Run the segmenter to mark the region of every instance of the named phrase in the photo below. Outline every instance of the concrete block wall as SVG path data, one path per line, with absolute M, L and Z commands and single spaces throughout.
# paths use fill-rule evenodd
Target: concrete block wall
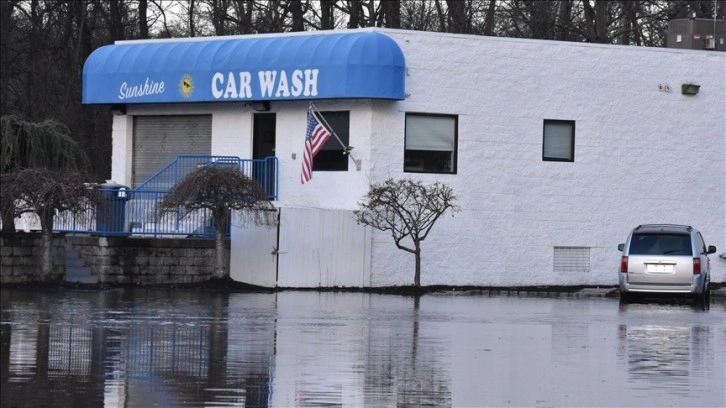
M 65 242 L 69 243 L 82 259 L 98 282 L 104 284 L 129 284 L 142 285 L 195 283 L 209 280 L 213 277 L 215 261 L 215 244 L 213 240 L 198 239 L 142 238 L 123 237 L 113 238 L 86 236 L 65 236 L 60 234 L 54 235 L 53 246 L 53 270 L 50 276 L 40 276 L 41 242 L 39 233 L 0 234 L 0 283 L 38 283 L 63 281 L 66 273 L 65 256 Z M 230 241 L 226 241 L 227 251 Z
M 90 269 L 100 283 L 149 285 L 162 284 L 182 284 L 206 281 L 213 277 L 215 260 L 215 240 L 195 239 L 144 238 L 128 237 L 67 237 L 68 241 Z
M 63 280 L 65 268 L 64 247 L 64 237 L 56 233 L 53 238 L 53 268 L 50 276 L 41 276 L 41 233 L 23 233 L 7 234 L 3 233 L 0 237 L 0 283 L 22 283 L 44 281 L 50 282 Z
M 720 254 L 726 250 L 726 72 L 726 54 L 700 51 L 499 38 L 407 31 L 388 32 L 403 49 L 407 64 L 406 99 L 393 106 L 386 101 L 374 102 L 369 164 L 371 181 L 404 177 L 448 183 L 458 195 L 461 212 L 454 217 L 442 217 L 422 246 L 422 284 L 505 286 L 556 285 L 617 285 L 619 253 L 616 248 L 634 226 L 647 223 L 686 223 L 700 230 L 709 244 L 718 246 Z M 406 112 L 456 115 L 458 119 L 457 174 L 407 174 L 402 171 Z M 372 286 L 404 285 L 413 282 L 414 256 L 395 248 L 389 233 L 373 233 Z M 547 162 L 542 160 L 543 119 L 575 120 L 575 162 Z M 588 247 L 591 266 L 587 272 L 561 272 L 553 269 L 555 247 Z M 712 281 L 726 281 L 726 260 L 711 254 Z M 688 96 L 680 94 L 681 83 L 701 84 L 699 95 Z

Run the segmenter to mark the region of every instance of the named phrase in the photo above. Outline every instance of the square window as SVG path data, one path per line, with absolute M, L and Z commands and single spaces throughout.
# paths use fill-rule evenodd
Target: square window
M 542 161 L 557 161 L 574 162 L 575 133 L 575 122 L 563 120 L 550 120 L 544 119 Z
M 434 173 L 456 173 L 456 150 L 458 126 L 458 116 L 447 115 L 419 114 L 406 113 L 405 136 L 404 172 Z
M 323 147 L 313 159 L 313 171 L 348 171 L 348 166 L 349 156 L 344 153 L 345 149 L 340 142 L 347 146 L 349 145 L 349 111 L 328 111 L 326 112 L 317 112 L 324 126 L 331 132 L 331 136 Z M 339 142 L 332 133 L 333 132 L 340 138 Z

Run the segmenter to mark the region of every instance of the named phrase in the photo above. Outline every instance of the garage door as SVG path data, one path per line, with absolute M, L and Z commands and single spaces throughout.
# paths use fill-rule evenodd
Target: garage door
M 178 115 L 176 116 L 135 116 L 133 130 L 133 161 L 132 166 L 133 187 L 137 186 L 152 176 L 165 166 L 171 162 L 179 155 L 211 155 L 211 135 L 212 115 Z

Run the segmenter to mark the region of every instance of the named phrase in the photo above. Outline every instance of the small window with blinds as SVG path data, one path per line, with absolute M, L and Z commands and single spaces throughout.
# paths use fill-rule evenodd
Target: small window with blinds
M 581 272 L 586 273 L 590 272 L 590 247 L 554 247 L 554 272 L 558 272 L 567 273 L 572 272 L 576 273 Z
M 405 138 L 404 172 L 433 173 L 456 173 L 456 153 L 458 125 L 458 117 L 453 115 L 420 114 L 406 113 Z
M 574 162 L 575 134 L 575 122 L 564 120 L 552 120 L 544 119 L 542 161 L 551 161 Z

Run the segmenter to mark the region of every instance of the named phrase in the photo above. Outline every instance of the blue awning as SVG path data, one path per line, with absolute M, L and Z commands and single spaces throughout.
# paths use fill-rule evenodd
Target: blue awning
M 295 100 L 350 98 L 360 98 L 404 100 L 405 63 L 403 54 L 397 43 L 385 34 L 374 31 L 355 31 L 331 33 L 276 35 L 222 37 L 200 41 L 196 39 L 127 42 L 101 47 L 91 54 L 84 65 L 82 102 L 86 104 L 113 104 Z

